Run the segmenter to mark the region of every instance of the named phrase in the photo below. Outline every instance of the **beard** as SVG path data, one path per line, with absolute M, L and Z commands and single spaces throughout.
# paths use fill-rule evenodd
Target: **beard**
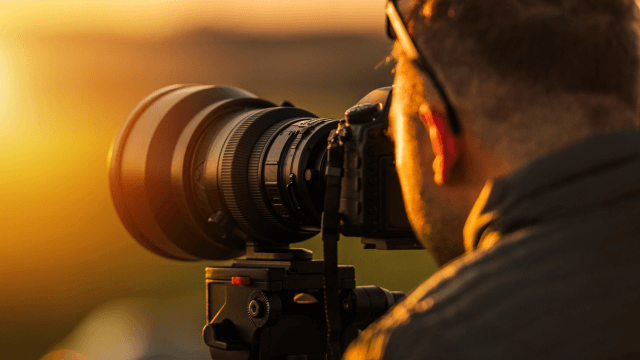
M 461 214 L 457 211 L 449 206 L 449 204 L 432 195 L 421 196 L 415 200 L 421 203 L 411 207 L 409 218 L 416 237 L 432 256 L 440 267 L 464 254 L 463 230 L 466 219 L 466 214 Z

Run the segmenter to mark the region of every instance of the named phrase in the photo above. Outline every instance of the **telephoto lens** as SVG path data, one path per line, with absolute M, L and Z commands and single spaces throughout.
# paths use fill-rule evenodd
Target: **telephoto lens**
M 308 239 L 319 232 L 324 198 L 324 174 L 328 135 L 338 126 L 338 120 L 320 118 L 309 112 L 286 103 L 281 107 L 238 88 L 223 86 L 175 85 L 160 89 L 143 100 L 131 113 L 122 126 L 109 153 L 109 170 L 111 195 L 119 217 L 127 229 L 137 241 L 152 252 L 168 258 L 182 260 L 223 260 L 243 256 L 248 242 L 277 246 L 283 246 Z

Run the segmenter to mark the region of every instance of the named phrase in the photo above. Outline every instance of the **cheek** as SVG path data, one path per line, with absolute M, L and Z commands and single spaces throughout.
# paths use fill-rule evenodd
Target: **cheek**
M 431 228 L 428 222 L 427 193 L 429 186 L 428 181 L 434 177 L 430 166 L 424 166 L 425 161 L 424 156 L 424 150 L 421 150 L 414 139 L 410 140 L 403 136 L 397 143 L 402 144 L 396 146 L 396 164 L 406 211 L 409 222 L 416 233 L 425 235 L 430 233 Z M 408 144 L 404 140 L 406 139 L 413 142 Z
M 410 119 L 396 117 L 397 120 L 394 125 L 394 129 L 396 141 L 395 145 L 396 153 L 396 164 L 406 206 L 410 216 L 420 214 L 424 201 L 424 192 L 429 187 L 429 183 L 433 177 L 432 164 L 434 157 L 430 147 L 429 136 L 424 125 L 417 121 Z
M 422 174 L 426 176 L 433 175 L 431 164 L 434 158 L 427 129 L 423 124 L 412 119 L 403 118 L 396 122 L 394 129 L 396 141 L 395 146 L 397 167 L 400 172 L 413 175 Z

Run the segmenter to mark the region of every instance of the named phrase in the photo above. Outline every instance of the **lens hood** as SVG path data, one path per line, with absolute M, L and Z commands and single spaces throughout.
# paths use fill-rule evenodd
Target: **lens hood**
M 207 128 L 215 125 L 234 108 L 267 108 L 275 105 L 241 89 L 222 86 L 176 85 L 160 89 L 146 98 L 133 110 L 121 128 L 109 153 L 109 172 L 111 195 L 121 221 L 138 242 L 151 251 L 166 258 L 181 260 L 196 260 L 203 259 L 218 260 L 235 258 L 244 254 L 245 242 L 241 234 L 220 237 L 207 230 L 206 221 L 199 214 L 190 194 L 189 179 L 185 179 L 185 170 L 190 167 L 190 144 Z

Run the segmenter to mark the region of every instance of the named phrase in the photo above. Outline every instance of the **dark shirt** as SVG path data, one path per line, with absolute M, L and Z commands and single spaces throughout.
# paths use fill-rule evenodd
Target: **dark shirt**
M 345 359 L 640 359 L 640 133 L 629 131 L 597 135 L 553 154 L 538 158 L 508 177 L 488 183 L 476 203 L 465 225 L 464 238 L 467 253 L 441 269 L 381 319 L 365 330 L 349 349 Z

